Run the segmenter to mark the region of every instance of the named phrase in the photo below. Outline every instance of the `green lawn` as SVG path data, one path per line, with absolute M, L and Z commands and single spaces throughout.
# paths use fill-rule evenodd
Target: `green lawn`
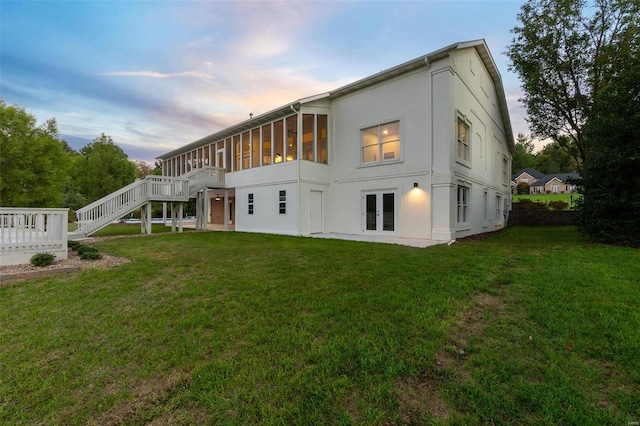
M 255 234 L 214 232 L 160 235 L 153 238 L 125 238 L 100 242 L 100 250 L 133 260 L 112 270 L 86 270 L 81 273 L 0 286 L 0 424 L 426 424 L 626 424 L 640 420 L 640 250 L 588 243 L 572 228 L 518 227 L 478 240 L 422 249 L 391 245 Z
M 566 202 L 570 208 L 575 208 L 575 202 L 577 199 L 582 197 L 582 195 L 577 193 L 571 194 L 559 194 L 544 194 L 522 195 L 512 195 L 512 202 L 518 202 L 523 199 L 527 199 L 535 202 L 548 203 L 549 201 L 553 201 L 558 200 Z

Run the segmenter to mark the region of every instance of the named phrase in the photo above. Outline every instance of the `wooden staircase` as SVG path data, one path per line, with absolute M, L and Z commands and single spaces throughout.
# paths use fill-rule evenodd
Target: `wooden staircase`
M 140 208 L 144 208 L 151 202 L 159 202 L 182 203 L 186 202 L 191 198 L 197 198 L 201 204 L 204 199 L 204 191 L 209 188 L 224 188 L 224 169 L 212 167 L 207 167 L 194 170 L 179 177 L 173 177 L 150 175 L 138 180 L 76 211 L 76 219 L 79 225 L 78 229 L 74 232 L 69 234 L 69 239 L 76 239 L 89 236 L 111 223 Z M 150 208 L 146 211 L 150 216 Z

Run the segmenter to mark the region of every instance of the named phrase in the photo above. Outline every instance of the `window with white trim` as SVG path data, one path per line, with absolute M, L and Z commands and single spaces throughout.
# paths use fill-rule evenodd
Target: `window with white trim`
M 495 218 L 496 224 L 500 224 L 502 221 L 502 199 L 501 195 L 496 195 L 495 204 Z
M 458 116 L 456 123 L 456 159 L 461 162 L 468 163 L 470 162 L 470 146 L 469 142 L 470 128 L 469 124 L 462 118 Z
M 469 220 L 469 188 L 464 186 L 457 186 L 457 222 L 459 225 L 463 224 L 467 224 Z
M 380 163 L 388 161 L 396 161 L 400 159 L 400 149 L 401 145 L 400 134 L 400 121 L 391 122 L 366 128 L 361 130 L 361 145 L 362 153 L 361 160 L 363 164 Z
M 286 190 L 280 190 L 279 193 L 279 214 L 286 214 Z

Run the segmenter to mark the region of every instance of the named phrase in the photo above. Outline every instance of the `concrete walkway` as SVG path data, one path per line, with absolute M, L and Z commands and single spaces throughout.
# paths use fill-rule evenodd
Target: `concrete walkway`
M 317 238 L 338 239 L 345 240 L 366 242 L 383 243 L 403 245 L 413 247 L 422 248 L 445 243 L 443 242 L 424 239 L 410 238 L 405 238 L 389 236 L 365 235 L 340 234 L 338 233 L 321 233 L 319 234 L 312 234 L 308 237 Z
M 423 248 L 439 244 L 443 244 L 445 242 L 424 239 L 412 238 L 405 238 L 389 236 L 365 235 L 358 235 L 335 233 L 320 233 L 304 236 L 307 237 L 315 238 L 336 239 L 354 241 L 403 245 L 412 247 Z M 223 224 L 213 224 L 209 223 L 207 226 L 209 231 L 223 231 Z M 184 227 L 195 227 L 195 223 L 189 223 L 185 222 Z M 234 225 L 228 225 L 228 231 L 234 231 L 235 227 Z

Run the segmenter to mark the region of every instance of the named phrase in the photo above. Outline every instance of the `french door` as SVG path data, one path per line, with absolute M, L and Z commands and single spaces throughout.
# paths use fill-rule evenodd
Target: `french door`
M 385 235 L 396 235 L 397 225 L 397 220 L 396 193 L 388 190 L 382 190 L 380 191 L 368 191 L 363 193 L 363 231 L 368 234 Z

